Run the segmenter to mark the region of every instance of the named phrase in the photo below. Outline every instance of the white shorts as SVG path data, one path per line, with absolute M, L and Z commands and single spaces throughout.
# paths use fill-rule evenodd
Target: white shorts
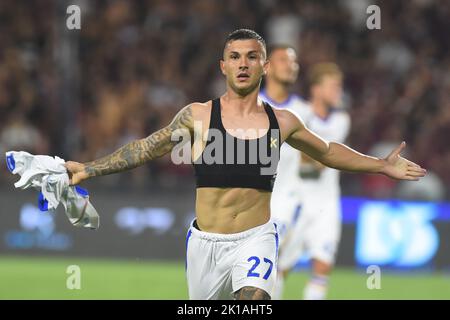
M 307 197 L 302 202 L 297 221 L 289 230 L 280 246 L 279 267 L 280 270 L 288 270 L 295 266 L 302 254 L 307 253 L 310 258 L 313 258 L 332 265 L 334 264 L 340 238 L 341 230 L 341 215 L 340 202 L 338 197 L 329 197 L 323 198 L 314 197 Z
M 276 225 L 270 221 L 263 225 L 236 234 L 220 234 L 204 232 L 193 226 L 195 219 L 187 233 L 186 244 L 187 257 L 186 262 L 186 271 L 189 294 L 189 298 L 197 300 L 212 299 L 233 299 L 233 293 L 246 286 L 256 287 L 266 291 L 271 297 L 275 282 L 277 270 L 278 236 Z

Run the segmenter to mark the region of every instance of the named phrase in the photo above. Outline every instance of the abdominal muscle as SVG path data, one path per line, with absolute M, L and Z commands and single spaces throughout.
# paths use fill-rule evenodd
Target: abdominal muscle
M 197 223 L 200 229 L 205 232 L 226 234 L 237 233 L 262 225 L 268 222 L 270 218 L 270 192 L 248 188 L 215 188 L 211 187 L 203 188 L 197 188 L 196 197 L 196 213 Z

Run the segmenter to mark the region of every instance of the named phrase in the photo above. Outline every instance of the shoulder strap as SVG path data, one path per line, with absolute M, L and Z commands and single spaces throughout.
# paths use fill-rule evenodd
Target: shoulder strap
M 219 129 L 222 127 L 221 124 L 221 115 L 220 98 L 215 98 L 217 99 L 212 100 L 212 107 L 211 112 L 210 123 L 209 128 L 214 128 Z
M 264 102 L 263 101 L 265 110 L 269 118 L 270 128 L 271 129 L 279 129 L 279 125 L 275 114 L 272 108 L 267 102 Z

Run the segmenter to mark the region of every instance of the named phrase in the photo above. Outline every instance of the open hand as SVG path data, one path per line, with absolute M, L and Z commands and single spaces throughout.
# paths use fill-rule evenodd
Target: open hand
M 417 181 L 426 174 L 426 170 L 422 168 L 418 165 L 413 162 L 406 159 L 400 156 L 401 151 L 405 148 L 406 144 L 404 140 L 398 147 L 391 152 L 385 160 L 386 164 L 382 172 L 389 177 L 394 179 L 405 180 Z

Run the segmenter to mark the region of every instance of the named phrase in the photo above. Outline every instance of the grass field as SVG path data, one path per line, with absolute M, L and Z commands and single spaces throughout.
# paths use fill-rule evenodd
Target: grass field
M 54 258 L 38 258 L 4 257 L 0 256 L 0 299 L 187 299 L 187 290 L 184 269 L 184 263 L 100 260 L 94 260 L 75 258 L 58 259 Z M 366 288 L 367 274 L 348 269 L 338 269 L 333 273 L 329 295 L 329 299 L 450 299 L 450 273 L 411 275 L 387 273 L 382 273 L 380 290 L 370 290 Z M 295 272 L 287 279 L 285 299 L 299 299 L 301 289 L 307 278 L 307 274 L 303 272 Z M 78 265 L 81 270 L 81 290 L 70 290 L 66 288 L 66 280 L 71 275 L 66 272 L 68 265 Z

